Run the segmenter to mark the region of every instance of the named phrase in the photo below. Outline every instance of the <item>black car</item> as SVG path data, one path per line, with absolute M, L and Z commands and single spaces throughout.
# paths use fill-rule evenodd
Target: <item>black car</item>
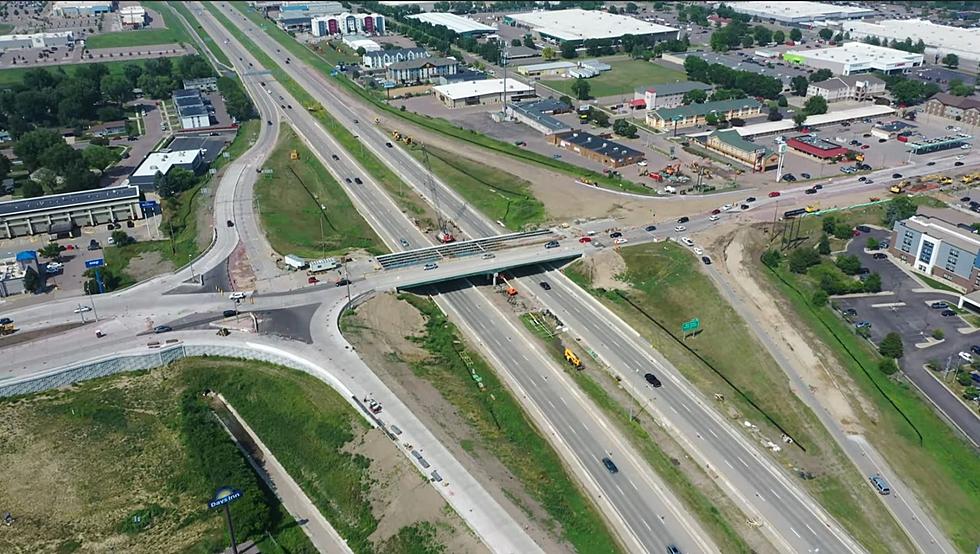
M 341 286 L 345 286 L 351 284 L 350 280 L 346 278 L 341 278 L 336 282 L 335 286 L 339 287 Z
M 817 190 L 813 188 L 810 188 L 805 190 L 805 194 L 811 195 L 812 194 L 816 194 L 817 192 Z
M 944 309 L 948 308 L 948 304 L 946 302 L 942 301 L 938 301 L 930 304 L 930 307 L 936 309 Z
M 874 253 L 872 256 L 873 259 L 879 260 L 883 259 L 887 259 L 887 255 L 885 253 L 877 252 L 879 253 Z
M 3 317 L 4 318 L 0 318 L 0 325 L 8 325 L 13 323 L 13 321 L 11 318 Z
M 101 249 L 101 245 L 100 244 L 97 240 L 93 239 L 92 239 L 89 244 L 88 246 L 88 250 L 92 251 Z
M 677 223 L 681 224 L 686 223 L 690 221 L 689 217 L 685 216 L 681 217 L 677 220 Z
M 619 238 L 623 236 L 622 233 L 617 231 L 618 232 L 614 232 L 609 235 L 611 239 Z
M 965 164 L 961 161 L 956 161 L 954 164 L 954 166 L 960 167 L 958 166 L 962 166 Z
M 539 283 L 539 285 L 542 289 L 547 291 L 551 289 L 551 285 L 547 282 L 543 281 Z
M 971 198 L 969 196 L 965 196 L 960 199 L 961 202 L 967 203 L 971 202 Z
M 387 142 L 385 143 L 388 148 L 392 148 L 394 146 L 389 142 Z
M 950 309 L 945 309 L 939 314 L 944 317 L 948 317 L 955 316 L 956 312 Z
M 926 166 L 931 166 L 935 165 L 935 162 L 933 161 L 927 162 Z
M 749 209 L 751 207 L 747 204 L 741 204 L 740 207 L 740 209 L 745 210 Z
M 361 185 L 359 184 L 363 184 L 362 180 L 358 177 L 355 177 L 354 180 L 355 183 Z
M 644 376 L 645 380 L 654 387 L 661 387 L 662 385 L 661 381 L 652 373 L 646 373 Z
M 747 198 L 746 198 L 745 202 L 751 203 L 756 201 L 756 198 L 754 197 L 749 197 Z
M 336 154 L 332 154 L 331 156 L 333 160 L 339 160 L 339 158 Z
M 782 175 L 782 180 L 785 181 L 789 182 L 793 182 L 797 180 L 795 176 L 791 174 L 787 174 L 783 176 Z
M 673 545 L 668 545 L 666 550 L 667 554 L 682 554 L 680 550 L 677 546 Z
M 153 333 L 158 334 L 169 332 L 173 330 L 172 327 L 165 325 L 160 325 L 153 328 Z
M 821 190 L 823 187 L 823 185 L 821 184 L 817 184 L 812 187 L 813 188 L 817 190 Z
M 235 310 L 224 310 L 222 314 L 224 318 L 232 317 L 236 316 L 239 313 Z
M 650 225 L 645 228 L 645 231 L 650 232 L 652 232 L 656 230 L 657 229 L 655 225 Z
M 231 220 L 227 220 L 226 222 L 226 226 L 229 227 L 234 227 L 234 222 Z
M 902 174 L 898 173 L 894 173 L 892 176 L 892 178 L 898 179 L 903 177 Z
M 806 172 L 800 174 L 803 179 L 810 179 L 811 177 L 812 176 L 808 173 L 804 173 Z
M 711 265 L 711 259 L 707 256 L 702 256 L 701 258 L 702 262 L 706 265 Z
M 602 462 L 606 468 L 611 474 L 615 474 L 619 471 L 617 466 L 613 463 L 611 459 L 607 457 L 602 458 Z
M 980 355 L 980 345 L 972 345 L 970 349 L 972 353 L 979 355 Z
M 345 178 L 346 183 L 350 184 L 352 183 L 352 179 L 348 177 L 349 178 Z
M 853 308 L 848 308 L 842 311 L 842 315 L 845 317 L 855 317 L 857 314 L 857 310 Z
M 859 225 L 855 228 L 860 232 L 867 233 L 871 232 L 871 228 L 866 225 Z

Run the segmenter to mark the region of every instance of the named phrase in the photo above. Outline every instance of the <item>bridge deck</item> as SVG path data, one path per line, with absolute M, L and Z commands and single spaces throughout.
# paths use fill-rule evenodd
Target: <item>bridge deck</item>
M 533 231 L 508 234 L 485 238 L 463 241 L 382 255 L 375 257 L 383 269 L 392 269 L 469 256 L 479 255 L 515 246 L 521 246 L 552 239 L 556 235 L 549 229 L 542 229 Z

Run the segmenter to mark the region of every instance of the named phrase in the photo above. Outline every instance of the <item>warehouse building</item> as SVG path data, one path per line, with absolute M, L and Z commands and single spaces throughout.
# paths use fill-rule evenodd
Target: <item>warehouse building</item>
M 647 22 L 631 17 L 600 11 L 577 9 L 538 11 L 508 15 L 504 19 L 505 24 L 528 28 L 536 32 L 545 40 L 555 43 L 568 42 L 579 44 L 590 39 L 610 39 L 617 42 L 625 35 L 631 35 L 638 38 L 647 38 L 656 42 L 679 38 L 679 29 Z
M 179 150 L 181 151 L 157 152 L 150 153 L 136 170 L 129 176 L 129 184 L 137 186 L 143 191 L 154 191 L 158 176 L 165 176 L 174 168 L 183 169 L 199 175 L 206 165 L 203 160 L 203 154 L 201 150 Z
M 923 65 L 924 58 L 922 54 L 906 52 L 899 50 L 857 42 L 849 42 L 838 47 L 822 49 L 789 51 L 783 54 L 783 60 L 819 69 L 824 68 L 829 69 L 836 75 L 848 75 L 878 71 L 888 74 L 909 72 L 913 68 Z
M 208 127 L 211 125 L 210 116 L 210 111 L 205 103 L 200 91 L 195 89 L 183 89 L 174 91 L 173 96 L 173 100 L 181 123 L 182 129 L 192 129 Z
M 673 108 L 662 108 L 648 112 L 646 118 L 647 124 L 659 130 L 670 130 L 696 126 L 705 124 L 707 115 L 712 113 L 727 120 L 734 118 L 746 119 L 761 114 L 762 104 L 751 98 L 735 99 L 684 106 Z
M 717 130 L 709 134 L 705 142 L 705 147 L 709 150 L 739 163 L 750 168 L 754 172 L 761 172 L 775 167 L 778 163 L 778 155 L 766 147 L 749 141 L 743 138 L 733 129 L 727 130 Z
M 961 215 L 951 209 L 937 211 L 932 215 L 917 214 L 908 219 L 896 222 L 893 227 L 889 250 L 892 255 L 915 271 L 948 283 L 968 293 L 980 290 L 980 236 L 958 225 L 964 222 Z M 966 225 L 976 222 L 974 218 L 967 216 Z
M 52 14 L 58 16 L 65 17 L 91 16 L 111 12 L 114 4 L 114 1 L 58 1 L 53 3 Z
M 569 71 L 577 67 L 577 64 L 567 61 L 556 61 L 537 64 L 531 64 L 518 67 L 517 72 L 523 76 L 537 78 L 556 78 L 568 76 Z
M 488 35 L 496 33 L 496 28 L 478 22 L 469 18 L 450 13 L 436 12 L 422 12 L 424 13 L 406 16 L 410 19 L 413 19 L 436 26 L 444 27 L 462 36 L 477 37 Z
M 809 84 L 806 96 L 822 96 L 830 103 L 847 100 L 854 100 L 861 101 L 873 99 L 875 95 L 884 94 L 886 86 L 885 81 L 870 75 L 849 75 L 842 77 L 835 77 L 827 80 Z
M 680 81 L 680 82 L 660 84 L 634 89 L 634 101 L 642 100 L 642 106 L 648 110 L 664 108 L 672 108 L 681 106 L 683 98 L 687 93 L 697 89 L 708 93 L 712 88 L 709 84 L 693 81 Z M 638 102 L 633 105 L 640 107 Z
M 53 47 L 70 46 L 74 44 L 74 35 L 72 31 L 63 31 L 59 32 L 51 32 L 28 34 L 0 35 L 0 51 L 27 48 L 46 48 Z
M 803 125 L 810 128 L 818 128 L 824 126 L 838 124 L 842 122 L 851 122 L 895 114 L 896 110 L 886 105 L 871 104 L 856 108 L 830 112 L 823 114 L 808 116 Z M 742 137 L 758 137 L 793 132 L 797 125 L 790 119 L 784 119 L 779 121 L 767 121 L 735 128 L 734 130 Z M 709 132 L 689 133 L 691 137 L 707 136 Z
M 800 136 L 789 138 L 786 142 L 787 146 L 795 152 L 824 161 L 843 159 L 850 151 L 850 150 L 840 145 L 813 135 L 800 135 Z
M 970 147 L 974 137 L 964 133 L 956 133 L 958 134 L 925 139 L 909 140 L 906 144 L 908 151 L 914 154 L 918 155 L 959 148 L 966 146 Z
M 563 102 L 552 99 L 537 100 L 508 104 L 506 110 L 507 116 L 528 126 L 545 135 L 550 135 L 572 131 L 571 126 L 554 117 L 553 114 L 570 112 L 573 107 Z
M 581 131 L 568 131 L 562 133 L 552 134 L 548 141 L 560 148 L 573 151 L 585 157 L 611 167 L 620 167 L 634 164 L 644 159 L 644 154 L 637 150 L 605 138 Z
M 118 12 L 120 17 L 121 23 L 125 26 L 137 29 L 141 28 L 146 24 L 147 18 L 146 10 L 142 6 L 136 5 L 134 6 L 125 6 L 120 8 Z
M 963 60 L 980 61 L 980 51 L 977 47 L 980 42 L 980 28 L 971 28 L 947 26 L 920 19 L 911 19 L 907 20 L 883 20 L 876 23 L 857 21 L 844 22 L 842 32 L 849 32 L 852 38 L 861 39 L 868 37 L 876 37 L 882 40 L 904 41 L 908 37 L 915 43 L 921 40 L 927 45 L 927 52 L 940 58 L 949 53 L 955 54 Z
M 506 92 L 503 79 L 487 79 L 485 80 L 467 81 L 433 87 L 433 92 L 440 101 L 449 108 L 499 103 L 503 103 L 505 95 L 508 102 L 515 102 L 536 97 L 534 88 L 514 79 L 506 79 Z
M 439 58 L 430 57 L 420 58 L 394 63 L 388 66 L 386 70 L 386 77 L 388 81 L 402 84 L 428 82 L 435 80 L 441 77 L 448 77 L 456 74 L 459 64 L 455 58 Z
M 736 12 L 757 17 L 762 20 L 768 20 L 793 25 L 799 25 L 818 21 L 858 19 L 875 15 L 874 9 L 843 5 L 835 5 L 816 2 L 802 1 L 787 2 L 769 1 L 747 1 L 743 2 L 733 2 L 728 5 Z
M 139 205 L 140 195 L 139 187 L 133 186 L 119 186 L 100 189 L 0 202 L 0 238 L 7 238 L 48 233 L 50 226 L 60 222 L 72 222 L 79 226 L 92 226 L 118 221 L 139 219 L 143 216 Z
M 336 35 L 379 35 L 385 33 L 386 28 L 384 16 L 376 13 L 367 14 L 361 13 L 354 14 L 345 12 L 343 13 L 311 17 L 311 33 L 317 37 L 324 37 Z
M 980 101 L 974 98 L 954 96 L 946 93 L 938 93 L 924 103 L 923 111 L 928 114 L 974 126 L 980 125 Z
M 208 77 L 204 78 L 188 79 L 182 81 L 184 90 L 197 90 L 203 92 L 213 92 L 217 91 L 217 78 L 213 77 Z
M 363 35 L 343 35 L 342 40 L 343 44 L 347 46 L 353 51 L 357 51 L 358 48 L 364 48 L 364 52 L 371 52 L 380 51 L 383 49 L 381 45 Z
M 375 51 L 368 51 L 362 57 L 362 65 L 365 69 L 378 70 L 383 69 L 392 64 L 408 60 L 412 60 L 420 58 L 429 57 L 430 53 L 423 48 L 417 47 L 413 48 L 405 48 Z

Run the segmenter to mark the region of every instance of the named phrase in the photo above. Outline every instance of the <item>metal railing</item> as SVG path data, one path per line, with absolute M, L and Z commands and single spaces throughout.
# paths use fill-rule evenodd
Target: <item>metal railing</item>
M 548 238 L 553 238 L 554 232 L 549 229 L 541 229 L 536 231 L 522 232 L 457 242 L 429 247 L 377 256 L 376 259 L 383 269 L 392 269 L 455 258 L 476 255 L 503 249 L 508 247 L 525 245 Z

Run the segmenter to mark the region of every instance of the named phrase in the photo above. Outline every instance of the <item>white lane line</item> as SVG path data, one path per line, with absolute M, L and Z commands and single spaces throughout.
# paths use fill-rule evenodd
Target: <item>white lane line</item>
M 791 526 L 790 529 L 798 538 L 802 539 L 801 535 L 793 528 Z
M 808 524 L 806 522 L 805 525 L 810 532 L 816 537 L 817 535 L 813 528 Z
M 547 399 L 548 404 L 554 409 L 556 409 L 556 407 L 553 402 L 549 399 Z
M 717 439 L 719 438 L 717 434 L 716 434 L 709 426 L 708 431 L 711 435 Z
M 769 489 L 775 498 L 782 500 L 780 496 L 771 488 Z
M 634 489 L 638 491 L 638 489 L 634 482 L 630 479 L 627 479 L 627 480 Z
M 730 468 L 734 470 L 735 469 L 730 462 L 726 459 L 724 461 Z
M 669 406 L 670 408 L 674 413 L 679 415 L 679 413 L 673 406 Z
M 741 458 L 742 457 L 737 456 L 736 457 L 741 464 L 747 468 L 751 467 Z
M 567 406 L 567 404 L 564 399 L 560 394 L 558 397 L 562 404 Z
M 688 413 L 692 413 L 690 409 L 686 404 L 682 404 L 682 406 Z
M 653 532 L 652 529 L 649 525 L 645 519 L 641 520 L 646 528 L 652 533 Z

